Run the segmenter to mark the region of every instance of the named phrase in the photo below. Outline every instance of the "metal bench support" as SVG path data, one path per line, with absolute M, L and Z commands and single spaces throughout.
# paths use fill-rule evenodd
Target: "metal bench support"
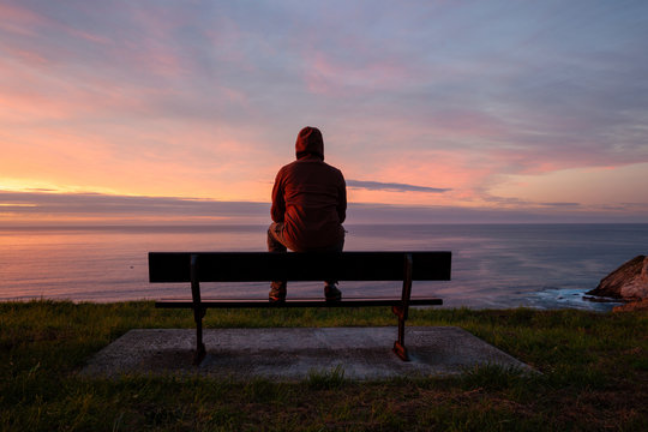
M 404 361 L 408 361 L 410 360 L 404 340 L 405 336 L 405 322 L 408 318 L 409 305 L 411 296 L 412 282 L 413 260 L 411 254 L 406 254 L 404 260 L 404 275 L 402 291 L 401 304 L 398 306 L 393 306 L 392 311 L 398 316 L 398 340 L 394 342 L 393 352 Z
M 206 354 L 206 349 L 203 340 L 203 332 L 202 319 L 204 318 L 206 310 L 202 307 L 198 271 L 198 255 L 192 254 L 191 257 L 191 268 L 190 270 L 193 305 L 194 319 L 196 323 L 196 350 L 194 354 L 194 365 L 200 365 Z

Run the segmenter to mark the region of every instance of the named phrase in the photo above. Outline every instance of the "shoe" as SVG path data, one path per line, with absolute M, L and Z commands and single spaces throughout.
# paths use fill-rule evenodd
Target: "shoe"
M 271 289 L 269 293 L 269 299 L 270 303 L 281 303 L 285 302 L 287 293 L 285 286 L 280 286 L 282 285 L 277 286 L 271 283 Z
M 329 284 L 331 285 L 326 285 L 324 289 L 325 297 L 326 301 L 340 301 L 342 297 L 342 295 L 341 291 L 337 288 L 336 284 Z

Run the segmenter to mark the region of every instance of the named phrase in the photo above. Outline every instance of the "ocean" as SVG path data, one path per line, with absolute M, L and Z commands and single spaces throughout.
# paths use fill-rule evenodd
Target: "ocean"
M 584 299 L 585 292 L 596 287 L 600 279 L 631 258 L 648 252 L 648 224 L 486 224 L 440 225 L 347 225 L 346 251 L 397 250 L 444 250 L 453 252 L 453 280 L 448 282 L 414 282 L 413 295 L 435 295 L 444 299 L 444 307 L 495 308 L 528 307 L 544 309 L 569 308 L 607 311 L 615 304 L 594 302 Z M 221 226 L 128 227 L 52 227 L 0 229 L 0 301 L 39 299 L 67 299 L 77 302 L 107 302 L 185 296 L 190 296 L 189 284 L 148 284 L 147 253 L 151 251 L 266 251 L 266 226 Z M 203 284 L 204 297 L 232 296 L 267 297 L 268 283 L 245 283 L 241 284 Z M 351 296 L 372 290 L 376 296 L 400 293 L 400 283 L 341 282 L 340 287 L 344 294 Z M 289 295 L 318 296 L 322 294 L 322 283 L 290 283 Z

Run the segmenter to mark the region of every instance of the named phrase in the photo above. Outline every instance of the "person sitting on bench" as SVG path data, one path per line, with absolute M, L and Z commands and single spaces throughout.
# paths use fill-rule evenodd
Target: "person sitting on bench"
M 269 252 L 285 252 L 290 249 L 296 252 L 341 252 L 344 244 L 345 231 L 342 225 L 346 217 L 347 199 L 345 178 L 340 170 L 324 162 L 324 146 L 321 131 L 313 127 L 305 127 L 299 132 L 296 142 L 296 160 L 280 169 L 276 177 L 272 193 L 271 215 L 273 222 L 269 227 L 267 239 Z M 285 302 L 287 281 L 273 281 L 269 295 L 270 302 Z M 341 291 L 336 287 L 337 281 L 326 281 L 324 291 L 326 301 L 341 301 Z

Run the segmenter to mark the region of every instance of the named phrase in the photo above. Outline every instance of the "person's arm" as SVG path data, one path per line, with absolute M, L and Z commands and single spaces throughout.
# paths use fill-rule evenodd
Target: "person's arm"
M 281 178 L 281 170 L 277 175 L 275 181 L 272 192 L 272 198 L 271 215 L 273 222 L 279 223 L 284 221 L 285 208 L 285 204 L 283 192 L 283 188 Z
M 341 174 L 341 183 L 338 189 L 338 199 L 337 210 L 338 216 L 340 223 L 344 222 L 346 218 L 347 201 L 346 184 L 343 176 Z

